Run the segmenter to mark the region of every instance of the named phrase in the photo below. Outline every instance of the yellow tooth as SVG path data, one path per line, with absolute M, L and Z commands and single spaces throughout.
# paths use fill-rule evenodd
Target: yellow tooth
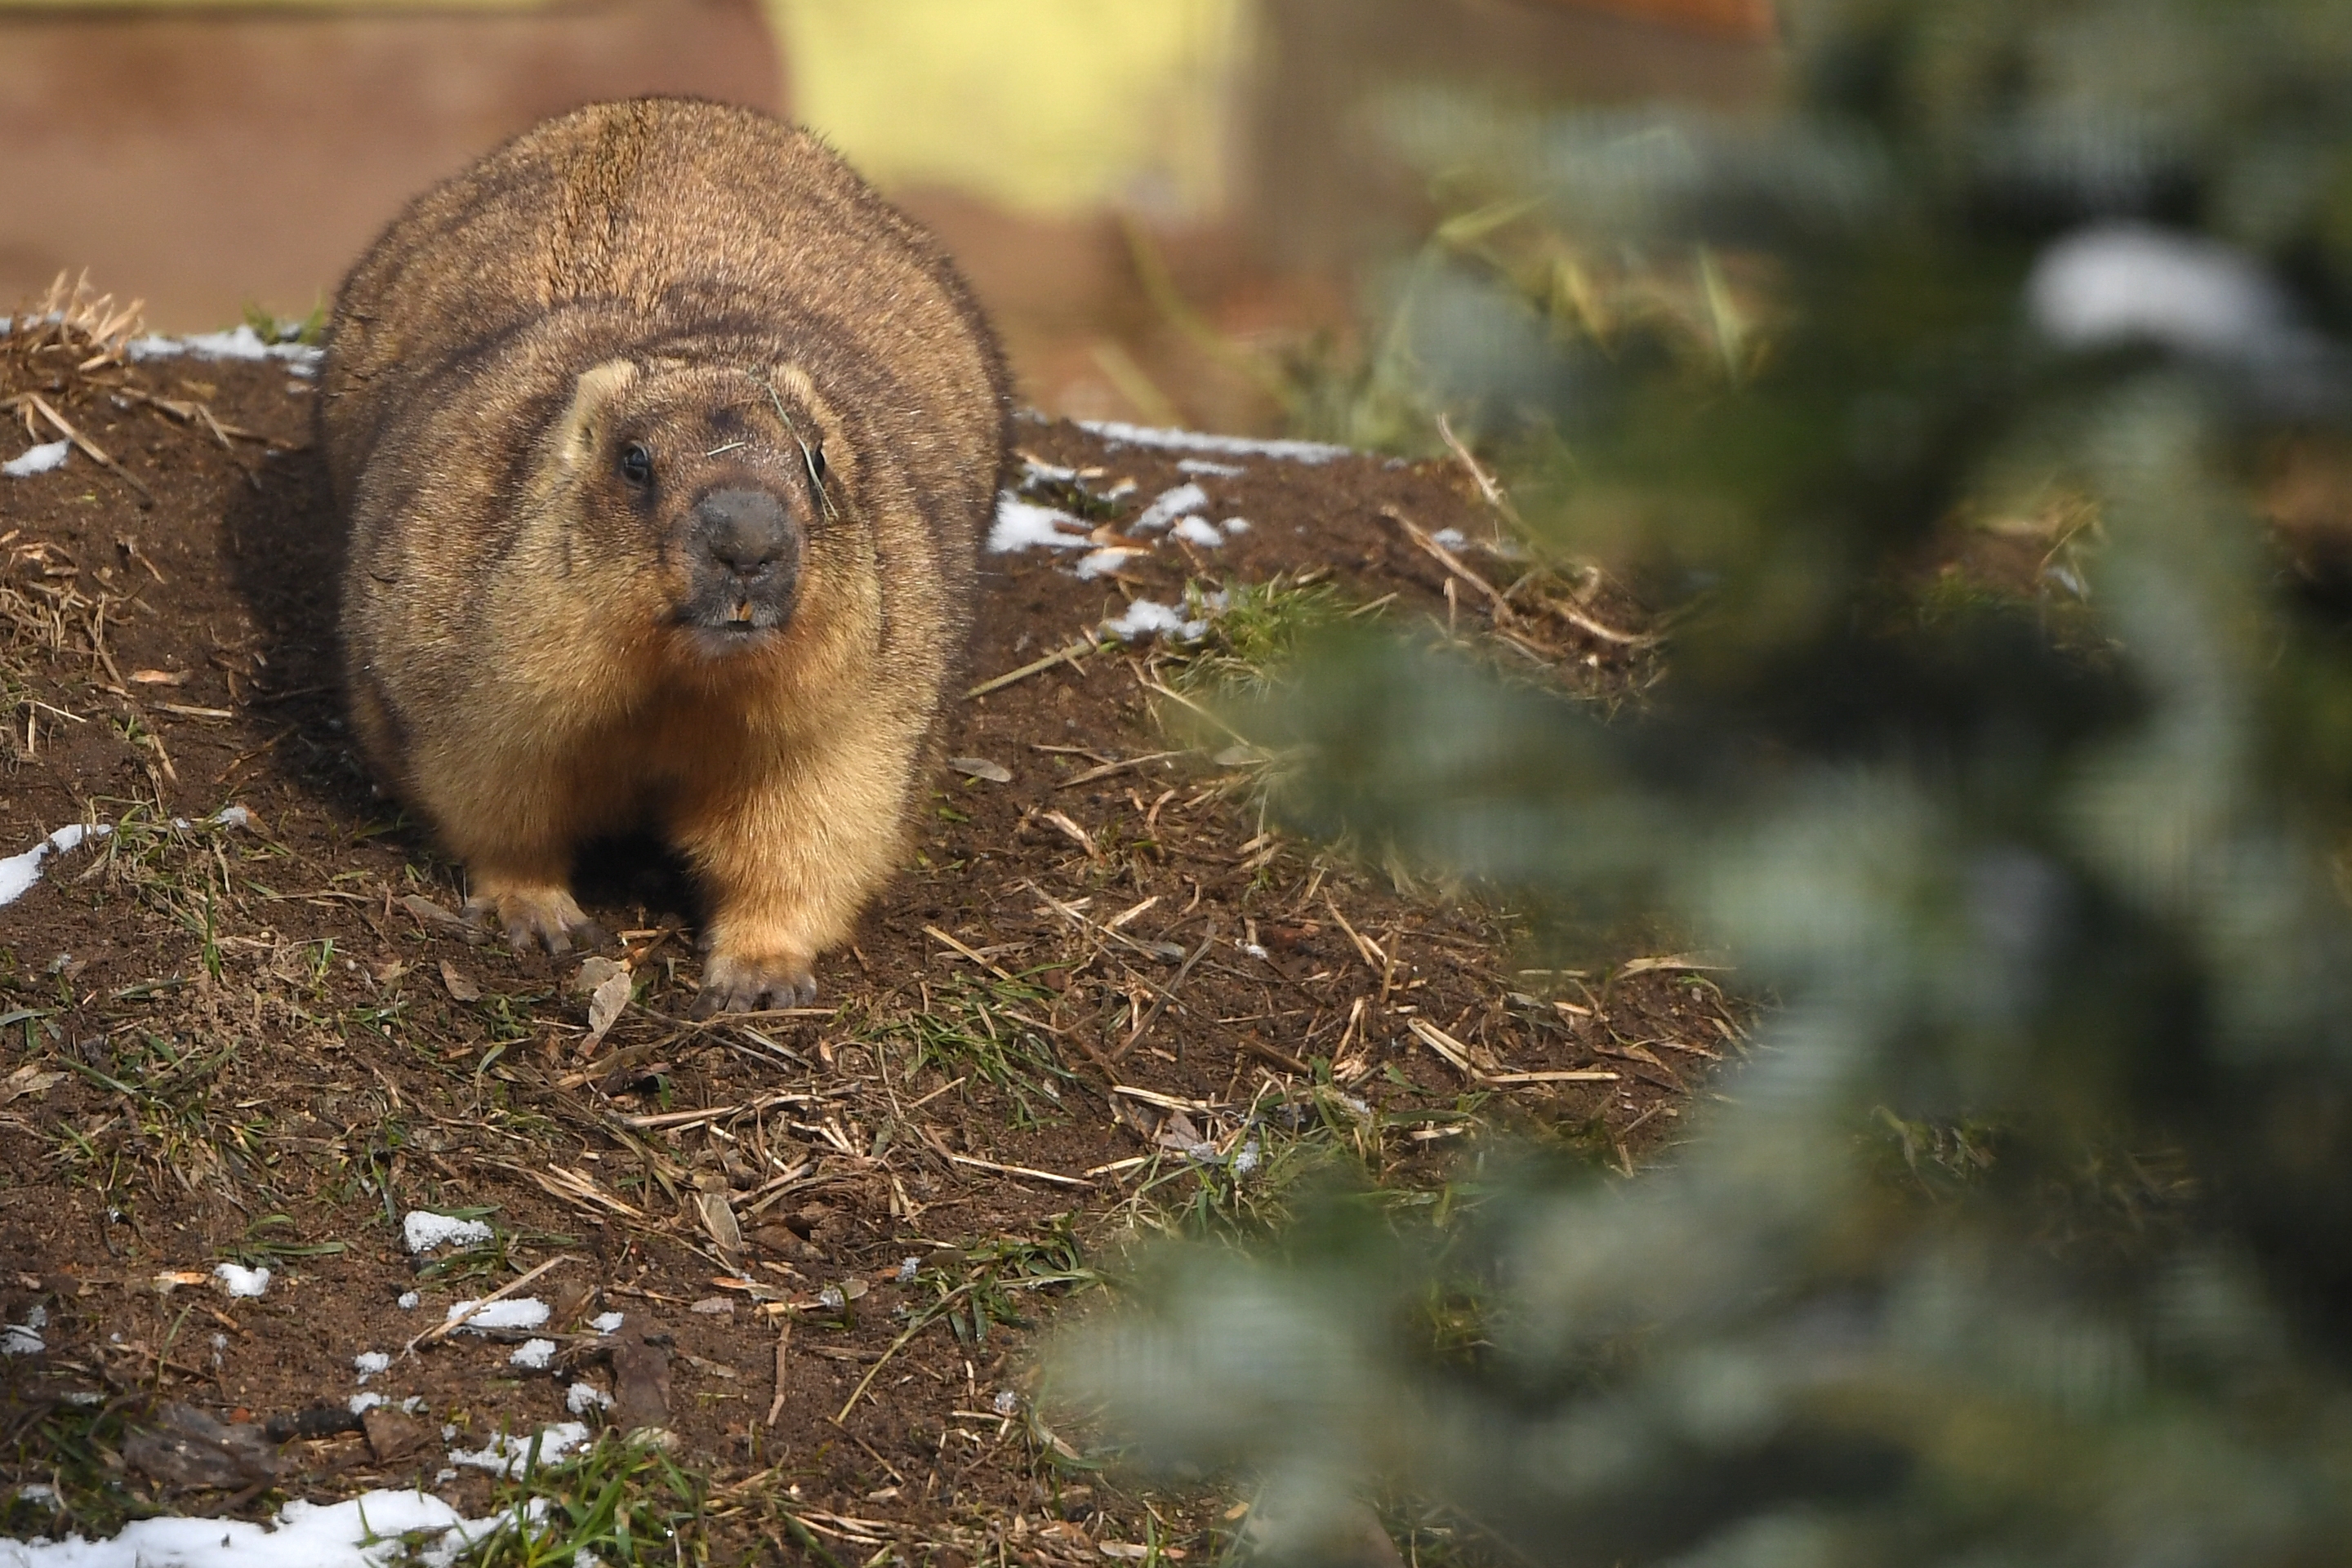
M 749 623 L 752 618 L 753 613 L 751 605 L 748 600 L 741 602 L 736 606 L 733 618 L 740 623 Z

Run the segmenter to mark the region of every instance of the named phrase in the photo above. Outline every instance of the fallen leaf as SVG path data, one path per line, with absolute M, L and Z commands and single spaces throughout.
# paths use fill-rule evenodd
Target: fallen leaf
M 398 900 L 401 906 L 425 924 L 459 932 L 469 932 L 472 929 L 464 919 L 422 895 L 410 894 Z
M 569 989 L 579 994 L 592 994 L 602 985 L 614 975 L 627 973 L 623 965 L 612 959 L 602 956 L 590 956 L 584 960 L 573 973 L 568 984 Z
M 439 971 L 446 988 L 452 999 L 460 1003 L 472 1003 L 479 1000 L 482 994 L 480 987 L 446 959 L 439 963 Z
M 171 686 L 176 687 L 184 684 L 189 678 L 189 671 L 170 671 L 154 668 L 141 668 L 131 673 L 128 679 L 131 683 Z
M 976 757 L 951 757 L 947 760 L 947 765 L 955 772 L 989 782 L 1001 784 L 1012 782 L 1013 774 L 1004 765 L 988 759 Z
M 632 977 L 625 972 L 616 972 L 596 986 L 591 998 L 588 1015 L 589 1031 L 585 1046 L 592 1049 L 599 1043 L 625 1009 L 632 994 Z
M 706 1192 L 698 1194 L 698 1205 L 704 1227 L 724 1257 L 733 1258 L 743 1250 L 743 1239 L 737 1219 L 724 1192 Z
M 5 1105 L 17 1099 L 44 1094 L 66 1076 L 62 1071 L 40 1069 L 36 1064 L 27 1063 L 18 1068 L 4 1080 L 0 1080 L 0 1105 Z

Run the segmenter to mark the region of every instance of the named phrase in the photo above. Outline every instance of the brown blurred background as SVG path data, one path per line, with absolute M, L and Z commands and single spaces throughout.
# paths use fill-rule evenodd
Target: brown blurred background
M 994 312 L 1029 401 L 1055 413 L 1259 430 L 1279 415 L 1241 361 L 1319 331 L 1345 334 L 1368 268 L 1416 243 L 1433 217 L 1429 193 L 1386 149 L 1372 110 L 1392 88 L 1437 82 L 1534 101 L 1620 102 L 1673 96 L 1736 107 L 1769 92 L 1776 58 L 1769 0 L 624 0 L 361 5 L 329 0 L 32 5 L 0 3 L 0 311 L 42 290 L 59 269 L 88 270 L 96 286 L 142 298 L 161 331 L 212 330 L 253 310 L 300 319 L 330 295 L 341 271 L 406 197 L 540 117 L 592 98 L 673 90 L 754 105 L 806 119 L 944 237 Z

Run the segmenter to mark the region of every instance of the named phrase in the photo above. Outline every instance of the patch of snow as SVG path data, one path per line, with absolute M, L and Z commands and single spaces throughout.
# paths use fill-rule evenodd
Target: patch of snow
M 2200 236 L 2135 223 L 2107 222 L 2084 226 L 2053 242 L 2038 259 L 2026 283 L 2026 304 L 2034 324 L 2044 336 L 2065 347 L 2090 348 L 2143 340 L 2181 352 L 2233 357 L 2274 347 L 2296 334 L 2285 294 L 2254 259 L 2237 248 Z
M 1249 438 L 1171 428 L 1141 426 L 1116 422 L 1079 421 L 1079 426 L 1114 444 L 1234 456 L 1262 456 L 1318 465 L 1350 454 L 1348 447 L 1302 440 Z
M 1187 517 L 1177 521 L 1171 531 L 1174 537 L 1205 548 L 1220 548 L 1226 538 L 1217 526 L 1200 517 Z
M 511 1365 L 528 1371 L 543 1371 L 549 1367 L 558 1347 L 553 1341 L 541 1338 L 532 1338 L 514 1349 L 509 1359 Z
M 43 1353 L 47 1348 L 45 1340 L 37 1331 L 37 1325 L 28 1324 L 0 1324 L 0 1356 L 25 1356 Z
M 1467 537 L 1457 529 L 1448 527 L 1437 530 L 1431 536 L 1433 542 L 1449 551 L 1459 552 L 1468 543 Z
M 1040 546 L 1054 549 L 1085 549 L 1092 543 L 1082 521 L 1058 510 L 1032 503 L 1007 492 L 1000 495 L 996 516 L 986 544 L 989 552 L 1001 554 Z M 1077 530 L 1076 533 L 1063 532 L 1063 525 Z
M 897 1284 L 910 1285 L 917 1281 L 921 1260 L 918 1256 L 908 1256 L 902 1258 L 896 1275 Z
M 1177 518 L 1205 510 L 1209 502 L 1205 491 L 1196 483 L 1188 482 L 1161 492 L 1131 526 L 1130 531 L 1149 531 L 1164 527 Z
M 322 349 L 297 342 L 268 342 L 249 325 L 242 324 L 229 331 L 173 338 L 150 334 L 131 341 L 126 347 L 126 356 L 133 362 L 185 355 L 210 360 L 261 361 L 274 359 L 283 362 L 290 374 L 306 377 L 314 374 L 323 356 Z
M 1221 526 L 1228 535 L 1238 535 L 1249 531 L 1251 525 L 1247 519 L 1236 516 L 1224 519 Z
M 452 1321 L 471 1311 L 460 1326 L 460 1331 L 480 1334 L 498 1330 L 525 1330 L 537 1328 L 548 1321 L 551 1311 L 545 1302 L 534 1298 L 515 1298 L 482 1305 L 473 1299 L 451 1304 L 446 1320 Z
M 1117 571 L 1131 557 L 1150 553 L 1144 550 L 1128 547 L 1111 546 L 1093 551 L 1077 563 L 1074 572 L 1080 580 L 1092 580 Z
M 396 1307 L 403 1311 L 415 1310 L 420 1303 L 421 1297 L 418 1291 L 413 1289 L 403 1292 L 396 1300 Z
M 597 1315 L 590 1320 L 590 1326 L 599 1333 L 607 1335 L 618 1332 L 623 1325 L 625 1314 L 619 1311 L 608 1311 Z
M 271 1278 L 271 1271 L 268 1267 L 247 1268 L 233 1263 L 225 1262 L 215 1267 L 214 1277 L 220 1281 L 226 1294 L 233 1299 L 258 1299 L 266 1293 Z
M 572 1384 L 566 1391 L 565 1402 L 567 1409 L 575 1415 L 583 1415 L 594 1410 L 612 1405 L 613 1396 L 596 1384 L 583 1381 Z
M 1229 464 L 1199 458 L 1184 458 L 1179 460 L 1177 466 L 1180 471 L 1191 474 L 1213 477 L 1242 477 L 1248 471 L 1243 465 Z
M 352 1415 L 362 1415 L 366 1411 L 386 1404 L 386 1398 L 383 1394 L 373 1392 L 363 1392 L 351 1396 L 347 1405 Z
M 1008 1388 L 997 1391 L 992 1402 L 992 1407 L 999 1415 L 1011 1415 L 1018 1410 L 1019 1405 L 1018 1394 L 1013 1390 Z
M 1204 636 L 1209 626 L 1205 619 L 1188 619 L 1180 609 L 1141 597 L 1129 604 L 1122 616 L 1104 623 L 1104 631 L 1127 642 L 1147 635 L 1165 634 L 1182 641 L 1194 641 Z
M 1248 1176 L 1256 1170 L 1262 1160 L 1262 1147 L 1257 1140 L 1253 1139 L 1233 1155 L 1229 1168 L 1235 1177 Z
M 478 1219 L 465 1219 L 421 1210 L 409 1212 L 403 1221 L 404 1239 L 411 1254 L 423 1254 L 446 1245 L 474 1246 L 493 1240 L 494 1233 L 488 1225 Z
M 218 811 L 210 820 L 214 825 L 233 829 L 240 829 L 249 826 L 252 821 L 250 810 L 240 805 L 234 805 Z
M 23 478 L 52 470 L 65 465 L 71 448 L 71 441 L 62 438 L 53 442 L 33 446 L 16 458 L 0 464 L 0 473 L 14 478 Z
M 1047 464 L 1024 454 L 1022 458 L 1025 475 L 1028 479 L 1065 482 L 1076 480 L 1079 469 Z
M 487 1446 L 478 1450 L 451 1450 L 446 1457 L 452 1465 L 483 1469 L 506 1479 L 530 1463 L 534 1438 L 500 1434 L 492 1437 Z M 589 1429 L 583 1423 L 571 1422 L 551 1425 L 537 1435 L 537 1464 L 549 1464 L 585 1444 L 590 1438 Z
M 511 1512 L 479 1520 L 467 1519 L 447 1502 L 420 1491 L 374 1490 L 340 1503 L 321 1505 L 297 1500 L 287 1503 L 273 1524 L 202 1518 L 152 1518 L 132 1521 L 111 1540 L 0 1541 L 0 1568 L 383 1568 L 414 1561 L 445 1568 L 464 1550 L 513 1520 Z M 409 1540 L 427 1535 L 439 1538 L 411 1555 Z M 544 1507 L 534 1499 L 530 1515 L 536 1520 Z
M 86 826 L 80 824 L 68 824 L 21 854 L 0 860 L 0 907 L 16 900 L 39 879 L 41 862 L 50 851 L 66 852 L 77 847 L 88 837 L 103 837 L 112 831 L 108 826 Z
M 363 1352 L 353 1358 L 353 1364 L 360 1382 L 363 1384 L 373 1376 L 388 1370 L 392 1358 L 386 1352 Z

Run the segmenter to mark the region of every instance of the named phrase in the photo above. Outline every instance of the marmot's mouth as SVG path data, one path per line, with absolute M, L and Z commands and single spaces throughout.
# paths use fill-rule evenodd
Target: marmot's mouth
M 749 584 L 706 581 L 679 608 L 677 622 L 720 646 L 749 641 L 761 633 L 776 631 L 789 623 L 796 596 L 793 584 L 781 580 Z

